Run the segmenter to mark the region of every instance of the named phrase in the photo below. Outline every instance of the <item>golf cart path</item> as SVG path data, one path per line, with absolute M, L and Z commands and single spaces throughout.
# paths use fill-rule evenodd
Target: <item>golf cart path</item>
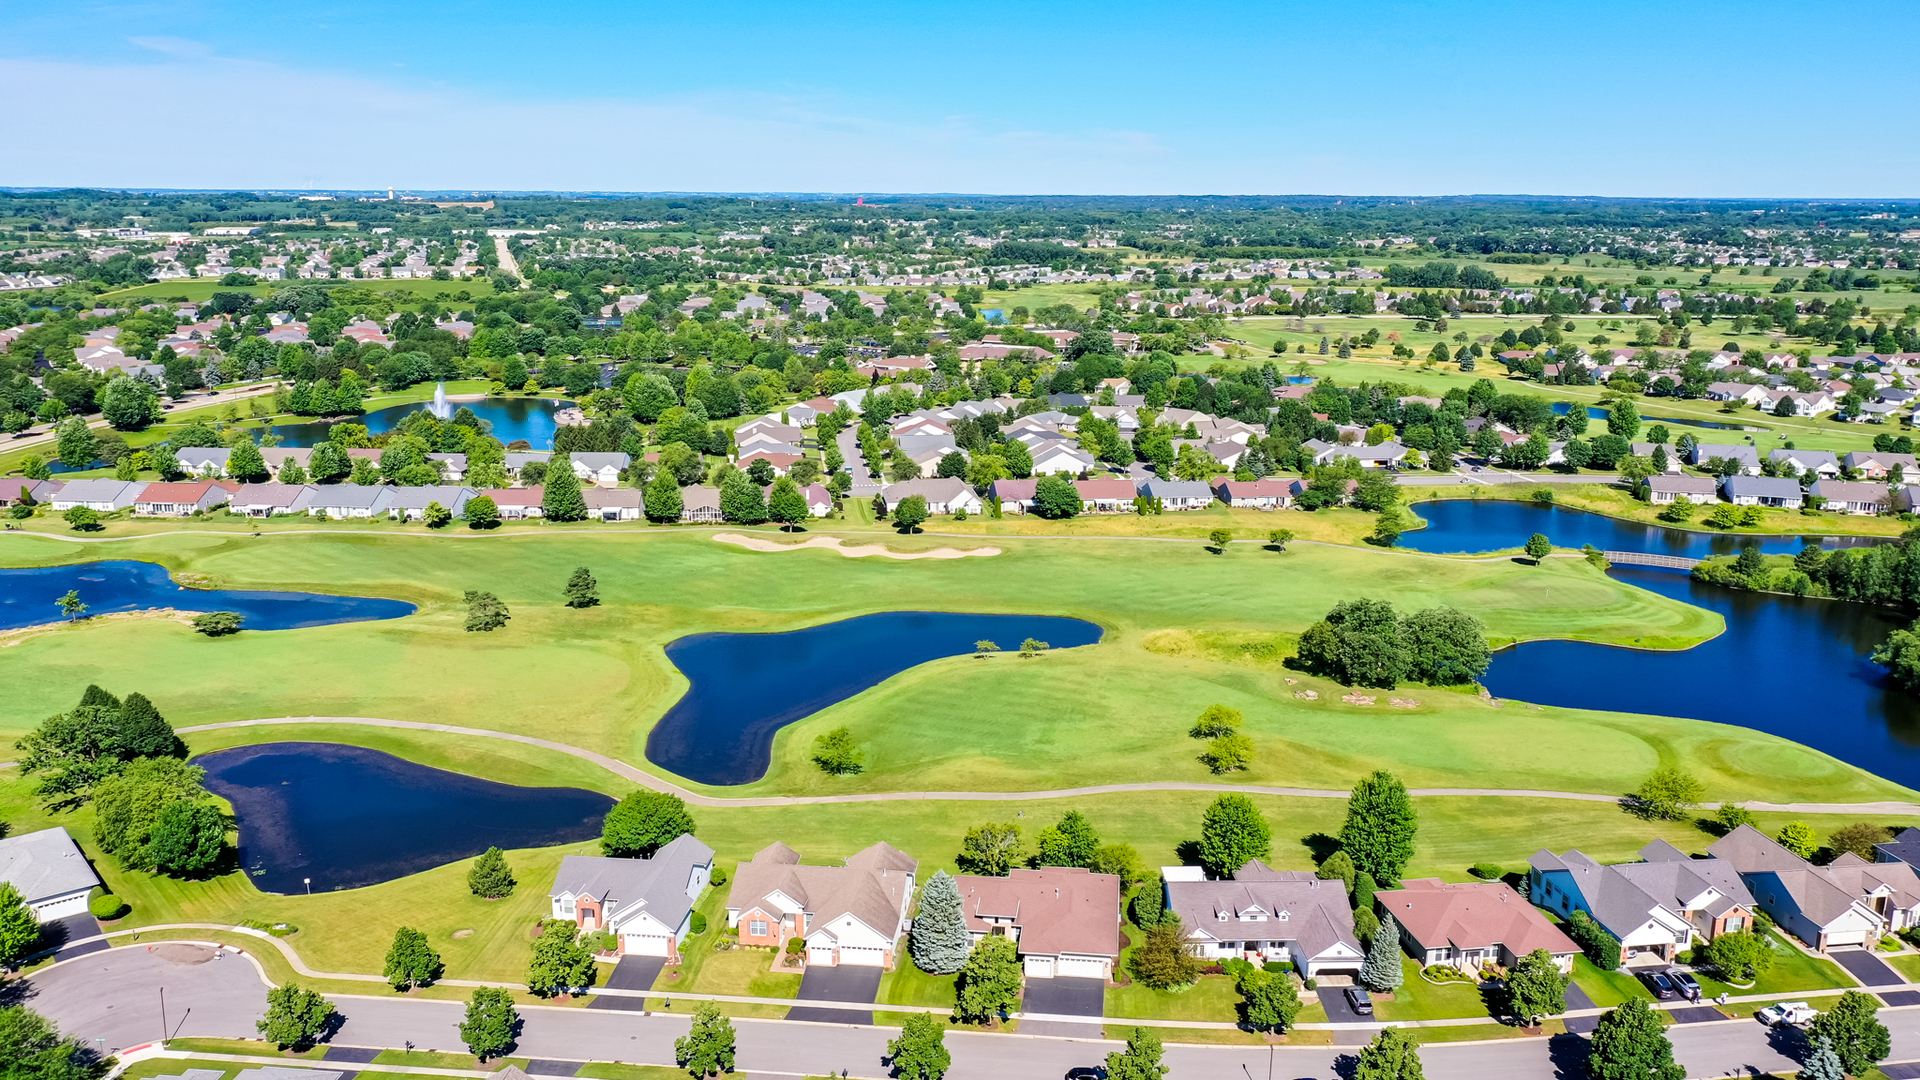
M 453 725 L 358 717 L 308 716 L 233 721 L 178 728 L 181 734 L 224 729 L 300 724 L 337 724 L 436 732 L 496 739 L 549 749 L 588 761 L 641 786 L 679 796 L 689 804 L 708 807 L 760 807 L 896 801 L 1033 801 L 1141 791 L 1185 791 L 1254 794 L 1307 798 L 1348 799 L 1348 790 L 1295 788 L 1189 782 L 1140 782 L 1027 791 L 952 792 L 928 791 L 881 792 L 843 795 L 723 797 L 699 793 L 609 756 L 556 741 L 515 734 Z M 1920 803 L 1885 801 L 1862 803 L 1742 803 L 1749 811 L 1829 814 L 1920 815 Z M 1514 797 L 1618 804 L 1620 795 L 1525 789 L 1473 788 L 1413 788 L 1408 794 L 1429 797 Z

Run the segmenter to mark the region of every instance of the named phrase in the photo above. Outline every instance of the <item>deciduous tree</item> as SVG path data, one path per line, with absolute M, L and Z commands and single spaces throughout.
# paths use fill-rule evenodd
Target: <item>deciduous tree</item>
M 951 1053 L 944 1045 L 945 1025 L 930 1013 L 917 1012 L 909 1014 L 902 1027 L 900 1036 L 887 1043 L 887 1058 L 895 1076 L 903 1080 L 942 1080 L 951 1066 Z
M 268 989 L 265 1019 L 256 1022 L 256 1029 L 269 1041 L 284 1049 L 309 1047 L 326 1032 L 335 1014 L 335 1006 L 319 993 L 289 983 Z
M 962 870 L 970 873 L 988 876 L 1005 876 L 1017 857 L 1021 839 L 1019 827 L 1012 823 L 987 823 L 968 829 L 963 838 L 960 852 L 956 860 Z
M 849 728 L 843 726 L 817 736 L 813 744 L 812 761 L 823 771 L 831 775 L 850 775 L 862 771 L 862 754 L 858 744 Z
M 0 966 L 11 967 L 31 952 L 39 941 L 41 930 L 37 917 L 20 892 L 11 882 L 0 882 Z
M 736 1058 L 736 1033 L 729 1019 L 712 1002 L 700 1002 L 694 1008 L 692 1026 L 688 1035 L 675 1040 L 676 1061 L 694 1077 L 714 1076 L 733 1071 Z
M 1677 820 L 1683 816 L 1683 812 L 1695 806 L 1705 793 L 1704 785 L 1690 773 L 1675 766 L 1660 766 L 1650 773 L 1635 792 L 1632 807 L 1637 815 L 1650 819 Z
M 1423 1080 L 1424 1074 L 1417 1039 L 1402 1028 L 1386 1028 L 1380 1032 L 1372 1042 L 1360 1049 L 1352 1080 Z
M 1684 1080 L 1687 1070 L 1673 1060 L 1673 1049 L 1658 1018 L 1644 999 L 1632 998 L 1602 1015 L 1590 1040 L 1591 1051 L 1587 1066 L 1591 1080 Z
M 989 935 L 974 946 L 959 974 L 955 1016 L 972 1022 L 983 1023 L 1017 1006 L 1023 982 L 1023 969 L 1017 957 L 1015 944 L 1010 938 Z
M 1877 1020 L 1878 1000 L 1858 990 L 1848 990 L 1832 1008 L 1816 1016 L 1807 1029 L 1810 1037 L 1827 1040 L 1847 1073 L 1854 1076 L 1864 1075 L 1877 1063 L 1886 1059 L 1891 1051 L 1890 1033 L 1887 1027 Z
M 63 1037 L 52 1022 L 21 1005 L 0 1007 L 0 1076 L 10 1080 L 100 1080 L 110 1072 L 113 1059 L 101 1056 L 82 1039 L 71 1036 Z
M 1161 1080 L 1169 1071 L 1169 1067 L 1163 1064 L 1163 1046 L 1157 1032 L 1149 1028 L 1137 1027 L 1129 1034 L 1125 1051 L 1110 1052 L 1106 1059 L 1107 1080 Z
M 520 1022 L 511 992 L 503 988 L 481 987 L 475 989 L 467 1005 L 464 1018 L 459 1027 L 460 1037 L 473 1055 L 483 1062 L 501 1055 L 513 1046 Z
M 1504 988 L 1505 1001 L 1508 1012 L 1526 1026 L 1536 1025 L 1542 1017 L 1563 1012 L 1566 1008 L 1565 995 L 1569 979 L 1560 972 L 1551 955 L 1544 949 L 1536 949 L 1518 961 L 1508 973 Z
M 909 533 L 916 531 L 929 517 L 928 503 L 923 495 L 908 495 L 897 503 L 892 512 L 895 525 Z
M 1268 857 L 1271 850 L 1271 829 L 1251 800 L 1240 794 L 1222 794 L 1210 805 L 1203 815 L 1198 855 L 1202 864 L 1215 877 L 1227 878 L 1249 861 Z
M 526 984 L 530 992 L 543 997 L 573 992 L 591 984 L 594 973 L 594 953 L 578 940 L 578 927 L 566 920 L 548 919 L 543 922 L 541 935 L 534 940 Z
M 1346 818 L 1340 834 L 1342 848 L 1359 871 L 1371 874 L 1376 881 L 1396 882 L 1412 856 L 1418 828 L 1417 815 L 1404 784 L 1390 772 L 1378 770 L 1358 782 L 1350 795 Z
M 682 799 L 672 794 L 647 790 L 636 790 L 611 809 L 604 820 L 601 843 L 603 855 L 615 857 L 649 857 L 661 847 L 682 835 L 693 834 L 695 824 Z
M 1038 850 L 1037 863 L 1042 866 L 1089 868 L 1099 850 L 1099 838 L 1089 820 L 1079 810 L 1069 810 L 1058 823 L 1042 830 L 1036 840 Z
M 431 984 L 444 971 L 440 956 L 431 947 L 425 933 L 409 927 L 402 926 L 396 930 L 394 939 L 386 956 L 384 974 L 390 985 L 397 991 L 406 991 Z

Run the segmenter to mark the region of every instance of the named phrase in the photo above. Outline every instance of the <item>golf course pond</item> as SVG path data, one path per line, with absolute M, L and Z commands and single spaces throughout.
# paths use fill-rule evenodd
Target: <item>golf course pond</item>
M 164 607 L 196 612 L 231 611 L 243 616 L 242 630 L 283 630 L 351 622 L 399 618 L 414 613 L 416 605 L 400 600 L 281 591 L 193 589 L 177 584 L 162 565 L 140 561 L 118 560 L 38 568 L 0 569 L 0 630 L 11 630 L 61 621 L 65 617 L 57 603 L 69 591 L 77 592 L 89 616 Z
M 1572 641 L 1529 642 L 1497 652 L 1483 682 L 1495 696 L 1540 704 L 1690 718 L 1750 727 L 1799 742 L 1898 783 L 1920 788 L 1920 701 L 1890 685 L 1883 668 L 1868 659 L 1873 649 L 1903 622 L 1891 611 L 1851 602 L 1748 592 L 1695 582 L 1685 570 L 1616 565 L 1608 573 L 1617 580 L 1723 615 L 1727 631 L 1712 640 L 1685 651 L 1649 651 Z M 1545 533 L 1557 546 L 1705 557 L 1756 544 L 1769 553 L 1795 553 L 1810 541 L 1830 548 L 1875 543 L 1874 537 L 1734 536 L 1668 529 L 1545 505 L 1484 500 L 1418 503 L 1414 508 L 1429 527 L 1402 535 L 1401 546 L 1431 552 L 1470 552 L 1517 548 L 1534 532 Z
M 557 425 L 555 413 L 575 403 L 557 399 L 520 397 L 464 400 L 455 399 L 449 402 L 450 410 L 469 409 L 489 425 L 491 434 L 507 445 L 524 439 L 535 450 L 550 450 Z M 333 423 L 326 420 L 273 425 L 270 431 L 279 438 L 281 446 L 310 447 L 326 440 Z M 372 435 L 390 430 L 402 419 L 413 412 L 430 411 L 428 403 L 418 402 L 376 410 L 342 421 L 365 425 Z
M 569 787 L 520 787 L 424 766 L 373 749 L 324 743 L 290 742 L 238 747 L 202 755 L 193 762 L 207 770 L 207 788 L 232 803 L 239 826 L 239 862 L 259 890 L 277 893 L 319 892 L 378 884 L 478 855 L 492 845 L 506 849 L 545 846 L 596 839 L 614 799 L 597 792 Z
M 680 638 L 665 646 L 666 657 L 689 679 L 689 689 L 651 731 L 646 750 L 649 761 L 699 783 L 721 785 L 747 784 L 766 775 L 774 735 L 780 728 L 855 695 L 903 671 L 935 659 L 974 653 L 977 641 L 990 640 L 1012 653 L 1029 637 L 1059 648 L 1096 644 L 1103 630 L 1093 622 L 1054 616 L 903 611 L 867 615 L 782 633 L 704 633 Z

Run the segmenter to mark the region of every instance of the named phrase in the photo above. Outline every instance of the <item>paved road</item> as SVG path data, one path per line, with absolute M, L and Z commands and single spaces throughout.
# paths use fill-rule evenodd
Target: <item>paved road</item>
M 265 980 L 248 959 L 231 953 L 216 961 L 203 946 L 131 946 L 64 962 L 29 978 L 22 988 L 28 1003 L 70 1033 L 115 1048 L 150 1042 L 161 1029 L 159 991 L 165 986 L 168 1024 L 176 1036 L 249 1037 L 263 1009 Z M 525 1007 L 517 1054 L 556 1061 L 615 1060 L 664 1064 L 672 1061 L 672 1042 L 690 1026 L 685 1014 L 657 1011 L 652 1015 L 552 1007 Z M 742 1069 L 819 1074 L 830 1069 L 865 1077 L 882 1077 L 881 1055 L 893 1029 L 736 1019 Z M 335 995 L 334 1000 L 345 1020 L 333 1042 L 347 1046 L 401 1046 L 457 1050 L 462 1003 L 390 996 Z M 1422 1052 L 1431 1080 L 1550 1080 L 1578 1065 L 1586 1044 L 1576 1036 L 1466 1044 L 1433 1044 Z M 1098 1040 L 956 1033 L 949 1036 L 956 1079 L 1060 1076 L 1070 1067 L 1098 1063 L 1116 1043 Z M 1677 1025 L 1671 1032 L 1678 1058 L 1694 1077 L 1775 1072 L 1794 1068 L 1794 1048 L 1749 1020 Z M 1334 1078 L 1336 1059 L 1351 1048 L 1283 1048 L 1175 1045 L 1165 1055 L 1177 1080 L 1267 1075 L 1271 1055 L 1274 1077 Z M 1895 1009 L 1881 1013 L 1894 1032 L 1894 1061 L 1920 1058 L 1920 1009 Z
M 857 439 L 857 426 L 851 426 L 841 430 L 835 438 L 846 468 L 853 481 L 849 496 L 869 498 L 880 491 L 882 486 L 873 476 L 861 455 Z
M 517 280 L 523 281 L 517 262 L 510 250 L 510 237 L 495 237 L 496 250 L 500 270 L 512 276 Z
M 245 400 L 275 391 L 280 383 L 276 380 L 263 383 L 237 387 L 214 394 L 195 392 L 176 402 L 167 402 L 169 412 L 178 411 Z M 0 451 L 11 452 L 51 443 L 56 439 L 56 428 L 49 427 L 43 430 L 30 429 L 12 436 L 0 445 Z M 109 426 L 106 419 L 90 420 L 88 426 L 92 429 L 104 429 Z M 163 416 L 163 422 L 172 418 Z
M 831 803 L 913 801 L 1032 801 L 1140 791 L 1228 792 L 1310 798 L 1349 799 L 1348 790 L 1290 788 L 1252 785 L 1175 782 L 1124 783 L 1032 791 L 974 792 L 887 792 L 826 796 L 770 796 L 727 798 L 696 793 L 606 755 L 558 742 L 522 735 L 450 725 L 373 718 L 309 716 L 235 721 L 178 728 L 181 733 L 244 727 L 312 723 L 344 724 L 428 731 L 499 739 L 553 750 L 590 761 L 636 784 L 677 795 L 690 804 L 717 807 L 789 806 Z M 1920 804 L 1897 802 L 1849 803 L 1769 803 L 1748 801 L 1742 804 L 1753 811 L 1829 814 L 1920 815 Z M 1416 797 L 1515 797 L 1606 803 L 1618 803 L 1618 795 L 1523 789 L 1463 788 L 1418 788 L 1409 790 Z

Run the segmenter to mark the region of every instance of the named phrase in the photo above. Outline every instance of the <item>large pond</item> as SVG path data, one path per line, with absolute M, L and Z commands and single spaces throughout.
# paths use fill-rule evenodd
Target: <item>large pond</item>
M 1794 740 L 1902 784 L 1920 787 L 1920 701 L 1893 688 L 1868 654 L 1900 622 L 1879 609 L 1855 603 L 1745 592 L 1694 582 L 1685 571 L 1620 565 L 1608 572 L 1618 580 L 1722 614 L 1728 629 L 1719 637 L 1683 652 L 1656 652 L 1569 641 L 1531 642 L 1497 652 L 1483 682 L 1495 695 L 1542 704 L 1692 718 L 1756 728 Z M 1731 553 L 1752 542 L 1769 552 L 1796 552 L 1809 540 L 1831 547 L 1875 542 L 1870 538 L 1728 536 L 1671 530 L 1538 504 L 1461 500 L 1423 503 L 1414 508 L 1430 525 L 1402 537 L 1403 546 L 1434 552 L 1464 552 L 1516 548 L 1533 532 L 1543 532 L 1559 545 L 1698 557 Z
M 377 884 L 478 855 L 492 845 L 508 849 L 562 844 L 596 838 L 613 798 L 585 789 L 520 787 L 427 767 L 368 748 L 321 743 L 292 742 L 248 746 L 210 753 L 194 761 L 207 770 L 207 788 L 232 802 L 239 825 L 240 864 L 262 891 L 281 893 L 319 892 Z M 522 882 L 521 887 L 539 889 L 541 882 Z
M 1718 422 L 1688 418 L 1644 415 L 1640 417 L 1643 435 L 1646 427 L 1656 424 L 1661 424 L 1730 431 L 1765 431 L 1770 429 L 1730 422 Z M 1610 416 L 1610 410 L 1595 406 L 1587 406 L 1588 418 L 1604 423 Z M 1566 415 L 1570 410 L 1568 402 L 1558 402 L 1553 404 L 1553 412 L 1557 415 Z
M 398 618 L 414 613 L 415 605 L 399 600 L 280 591 L 191 589 L 175 583 L 161 565 L 137 561 L 106 561 L 45 568 L 0 569 L 0 631 L 60 621 L 65 617 L 56 602 L 70 590 L 78 593 L 90 616 L 160 607 L 199 612 L 232 611 L 244 616 L 243 630 L 282 630 L 350 622 Z
M 1096 644 L 1102 637 L 1099 625 L 1065 617 L 911 611 L 873 614 L 783 633 L 715 633 L 686 636 L 666 645 L 666 657 L 688 678 L 691 687 L 652 730 L 645 750 L 650 761 L 696 782 L 718 785 L 743 784 L 762 778 L 768 769 L 773 738 L 778 729 L 870 688 L 900 672 L 935 659 L 972 653 L 978 640 L 991 640 L 1010 653 L 1029 637 L 1058 648 Z
M 491 425 L 491 433 L 507 445 L 523 439 L 536 450 L 550 450 L 556 428 L 555 413 L 574 403 L 544 398 L 486 398 L 477 400 L 454 400 L 449 402 L 450 409 L 468 408 Z M 274 425 L 270 431 L 281 438 L 281 446 L 310 447 L 326 440 L 332 423 L 315 421 Z M 365 424 L 372 434 L 390 430 L 403 418 L 411 413 L 428 409 L 427 403 L 422 402 L 376 410 L 350 421 Z

